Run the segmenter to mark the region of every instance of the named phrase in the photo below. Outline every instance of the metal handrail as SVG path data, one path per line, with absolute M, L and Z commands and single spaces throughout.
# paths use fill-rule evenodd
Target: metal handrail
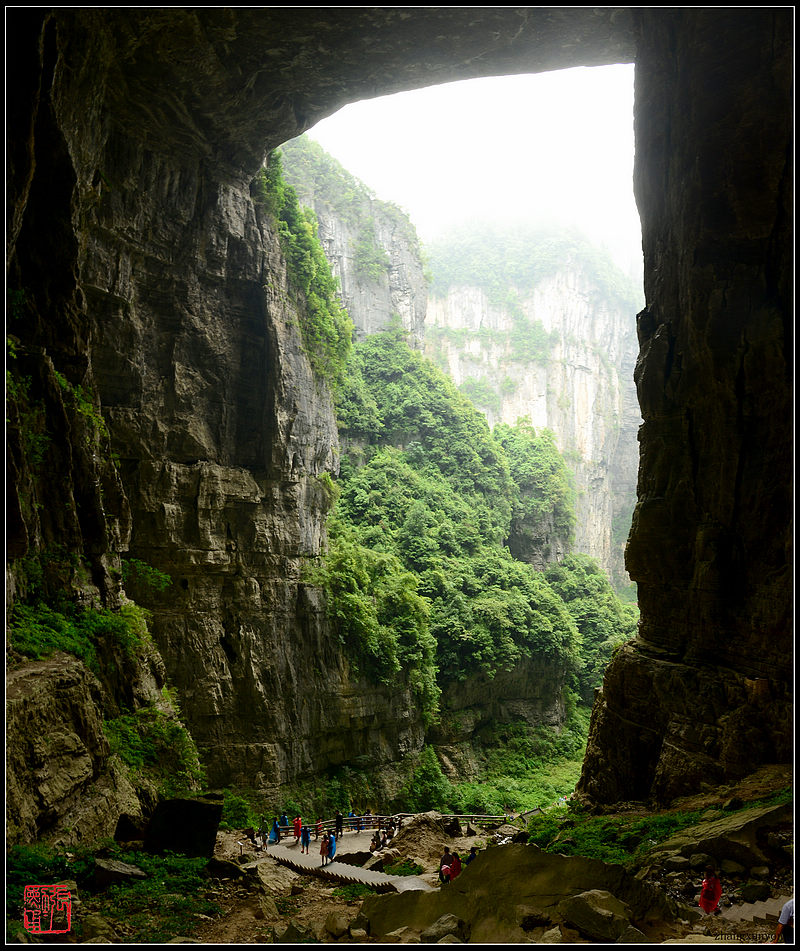
M 391 820 L 397 826 L 408 820 L 427 813 L 416 813 L 404 812 L 387 815 L 367 813 L 355 816 L 343 816 L 343 831 L 357 831 L 380 830 Z M 440 814 L 443 821 L 467 821 L 476 825 L 481 825 L 512 822 L 515 817 L 507 815 L 461 814 Z M 335 831 L 336 825 L 336 818 L 331 819 L 306 821 L 302 823 L 309 828 L 313 834 Z M 293 837 L 294 830 L 293 823 L 278 826 L 282 838 L 287 835 Z M 271 832 L 271 827 L 266 831 Z

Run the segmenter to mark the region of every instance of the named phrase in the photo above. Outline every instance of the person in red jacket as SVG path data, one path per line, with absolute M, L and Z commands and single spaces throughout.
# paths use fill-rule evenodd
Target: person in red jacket
M 707 914 L 719 913 L 719 903 L 722 893 L 722 885 L 712 865 L 708 865 L 705 871 L 705 875 L 702 883 L 701 892 L 699 900 L 699 907 Z
M 462 864 L 458 853 L 453 852 L 452 855 L 450 879 L 452 882 L 462 872 Z

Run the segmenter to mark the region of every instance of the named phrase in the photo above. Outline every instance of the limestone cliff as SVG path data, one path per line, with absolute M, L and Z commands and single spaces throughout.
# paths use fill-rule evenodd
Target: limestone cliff
M 432 295 L 428 305 L 426 350 L 486 414 L 491 424 L 503 422 L 513 425 L 520 417 L 529 417 L 534 427 L 551 429 L 575 476 L 577 495 L 577 523 L 574 549 L 595 557 L 620 588 L 629 583 L 622 559 L 635 498 L 635 481 L 638 461 L 637 430 L 641 422 L 632 378 L 636 355 L 635 304 L 611 296 L 577 253 L 529 290 L 508 289 L 515 297 L 521 317 L 532 326 L 541 342 L 531 355 L 531 341 L 520 341 L 514 332 L 519 318 L 501 303 L 493 303 L 484 289 L 476 286 L 452 286 L 442 295 Z M 520 554 L 539 566 L 567 554 L 567 539 L 552 538 L 544 550 Z
M 319 223 L 319 236 L 335 276 L 339 280 L 343 302 L 354 323 L 357 339 L 384 329 L 392 319 L 398 316 L 412 343 L 420 347 L 424 336 L 427 294 L 427 285 L 422 268 L 419 242 L 413 225 L 399 208 L 378 198 L 311 140 L 296 139 L 281 148 L 286 181 L 294 187 L 301 203 L 315 212 Z

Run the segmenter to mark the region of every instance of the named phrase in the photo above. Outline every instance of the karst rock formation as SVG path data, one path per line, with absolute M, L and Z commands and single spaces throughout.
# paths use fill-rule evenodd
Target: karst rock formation
M 638 639 L 616 654 L 596 701 L 580 793 L 600 802 L 673 795 L 740 774 L 762 762 L 791 761 L 792 609 L 792 10 L 703 8 L 300 8 L 18 8 L 7 11 L 7 326 L 49 442 L 26 441 L 18 418 L 7 429 L 7 603 L 25 590 L 24 560 L 36 552 L 68 551 L 80 562 L 60 582 L 112 607 L 122 598 L 118 555 L 124 551 L 173 576 L 170 593 L 151 602 L 153 636 L 214 783 L 274 784 L 367 753 L 376 764 L 419 746 L 423 728 L 405 694 L 356 682 L 325 633 L 318 593 L 302 576 L 303 563 L 321 550 L 328 500 L 323 474 L 336 471 L 336 432 L 329 392 L 314 377 L 302 350 L 278 238 L 255 211 L 248 188 L 266 153 L 352 100 L 479 76 L 636 61 L 636 195 L 643 226 L 646 308 L 636 317 L 640 350 L 635 375 L 642 417 L 638 499 L 627 549 L 627 570 L 638 586 L 642 619 Z M 75 790 L 101 768 L 93 759 Z M 108 430 L 85 426 L 94 411 Z M 89 395 L 90 410 L 64 393 Z

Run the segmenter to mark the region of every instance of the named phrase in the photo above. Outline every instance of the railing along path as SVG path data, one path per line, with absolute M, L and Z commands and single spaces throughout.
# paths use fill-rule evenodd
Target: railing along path
M 305 824 L 312 836 L 309 853 L 302 852 L 299 841 L 295 836 L 292 824 L 278 826 L 282 838 L 278 843 L 255 832 L 253 838 L 238 842 L 241 849 L 254 843 L 263 853 L 245 868 L 256 866 L 270 857 L 281 864 L 303 874 L 313 874 L 344 884 L 360 884 L 370 886 L 379 892 L 417 890 L 432 890 L 432 886 L 417 876 L 392 875 L 360 867 L 335 858 L 323 864 L 319 850 L 321 839 L 325 832 L 335 832 L 337 822 L 335 818 Z M 400 813 L 389 816 L 368 814 L 360 816 L 344 816 L 342 820 L 343 835 L 339 839 L 337 853 L 346 844 L 345 854 L 353 851 L 354 835 L 363 840 L 363 848 L 357 851 L 365 851 L 369 848 L 367 836 L 371 832 L 393 827 L 396 832 L 410 819 L 422 814 Z M 512 820 L 510 816 L 462 815 L 442 815 L 444 822 L 456 820 L 476 826 L 497 825 Z

